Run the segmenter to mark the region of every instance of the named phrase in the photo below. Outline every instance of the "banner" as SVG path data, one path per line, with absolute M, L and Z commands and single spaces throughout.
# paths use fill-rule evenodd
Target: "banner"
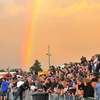
M 39 72 L 38 73 L 38 77 L 39 79 L 40 75 L 44 75 L 48 76 L 50 73 L 50 71 L 41 71 Z

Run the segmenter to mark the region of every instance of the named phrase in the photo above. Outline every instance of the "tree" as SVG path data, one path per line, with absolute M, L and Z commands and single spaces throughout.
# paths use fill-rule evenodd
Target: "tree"
M 11 69 L 10 72 L 15 72 L 15 69 Z
M 41 67 L 41 63 L 37 60 L 35 60 L 35 64 L 34 62 L 33 66 L 31 66 L 30 71 L 32 73 L 34 69 L 37 73 L 39 71 L 43 71 Z
M 1 69 L 0 72 L 7 72 L 3 69 Z
M 100 54 L 95 54 L 97 58 L 100 57 Z

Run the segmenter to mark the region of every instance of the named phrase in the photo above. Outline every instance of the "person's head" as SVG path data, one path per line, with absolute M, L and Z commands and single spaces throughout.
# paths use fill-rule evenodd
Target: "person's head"
M 71 80 L 69 78 L 65 78 L 67 79 L 64 79 L 66 87 L 67 86 L 70 84 Z
M 72 64 L 71 60 L 70 62 L 70 66 Z
M 77 67 L 77 64 L 75 64 L 75 67 Z
M 54 66 L 52 64 L 51 69 L 54 69 Z
M 67 78 L 67 74 L 65 74 L 64 77 L 64 79 Z
M 23 77 L 20 77 L 19 81 L 23 81 Z
M 83 59 L 85 62 L 86 58 L 86 57 L 84 57 Z
M 88 64 L 87 66 L 86 64 L 86 71 L 89 67 Z
M 90 74 L 90 70 L 87 70 L 87 74 Z
M 88 63 L 85 61 L 84 64 L 85 65 Z
M 99 78 L 99 74 L 96 72 L 94 73 L 92 73 L 91 79 L 96 78 L 98 79 Z
M 76 78 L 76 74 L 74 73 L 72 73 L 72 79 L 75 79 Z
M 95 54 L 94 56 L 95 60 L 97 57 Z
M 37 79 L 36 82 L 36 86 L 40 81 L 40 79 Z
M 43 75 L 41 78 L 40 76 L 40 81 L 43 82 L 45 81 L 45 77 Z
M 64 80 L 64 76 L 65 75 L 61 74 L 59 76 L 59 80 L 60 78 L 63 82 Z
M 62 84 L 62 80 L 59 78 L 58 78 L 57 82 L 60 86 Z
M 84 78 L 84 85 L 86 86 L 91 82 L 90 78 Z
M 77 82 L 75 81 L 73 81 L 73 88 L 76 89 Z
M 96 87 L 98 83 L 98 79 L 94 78 L 91 80 L 91 84 L 93 88 L 97 88 Z
M 62 69 L 60 68 L 62 67 L 58 66 L 58 70 Z
M 32 77 L 28 77 L 28 81 L 29 83 L 32 82 Z
M 89 61 L 86 63 L 90 64 L 90 61 Z
M 68 77 L 71 81 L 72 79 L 72 74 L 67 74 L 67 79 Z
M 31 81 L 29 84 L 29 86 L 30 88 L 33 84 Z
M 81 85 L 83 81 L 83 77 L 82 76 L 78 76 L 80 77 L 77 77 L 77 84 L 80 85 Z
M 92 60 L 94 60 L 94 56 L 92 56 Z
M 68 75 L 69 71 L 66 67 L 65 71 Z
M 51 82 L 49 78 L 46 78 L 45 83 L 49 83 L 48 84 Z
M 85 69 L 83 72 L 84 75 L 87 75 L 87 73 Z
M 98 64 L 100 62 L 100 58 L 98 58 L 97 61 Z
M 92 74 L 94 73 L 90 73 L 90 78 L 92 81 Z
M 62 84 L 63 87 L 66 88 L 65 81 L 63 81 Z
M 2 78 L 2 81 L 6 81 L 6 79 L 4 78 Z
M 53 76 L 49 78 L 52 83 L 55 81 L 55 76 L 54 78 Z
M 20 81 L 20 75 L 17 79 L 17 81 Z
M 50 76 L 54 75 L 50 72 L 50 75 L 48 76 Z
M 98 80 L 100 83 L 100 74 Z
M 79 60 L 83 61 L 83 58 L 82 58 Z

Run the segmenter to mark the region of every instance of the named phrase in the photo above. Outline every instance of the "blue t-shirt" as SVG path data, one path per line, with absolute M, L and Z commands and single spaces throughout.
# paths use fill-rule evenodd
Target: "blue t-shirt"
M 9 84 L 7 83 L 9 82 L 4 81 L 3 83 L 2 81 L 2 85 L 1 83 L 2 87 L 1 90 L 6 91 L 7 91 L 7 88 Z

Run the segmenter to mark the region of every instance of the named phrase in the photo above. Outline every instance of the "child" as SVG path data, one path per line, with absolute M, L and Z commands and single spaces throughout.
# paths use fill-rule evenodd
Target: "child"
M 32 81 L 29 85 L 29 86 L 32 91 L 33 92 L 34 92 L 36 88 L 33 84 Z

